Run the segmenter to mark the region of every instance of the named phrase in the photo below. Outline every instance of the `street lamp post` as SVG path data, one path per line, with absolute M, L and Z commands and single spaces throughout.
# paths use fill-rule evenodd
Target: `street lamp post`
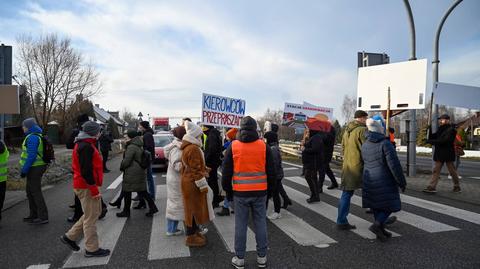
M 434 40 L 433 52 L 432 69 L 432 92 L 431 105 L 433 109 L 432 114 L 431 120 L 432 128 L 432 132 L 436 132 L 438 127 L 437 121 L 438 115 L 438 105 L 434 103 L 434 98 L 433 89 L 435 89 L 438 81 L 438 76 L 439 54 L 439 42 L 441 31 L 446 20 L 456 6 L 457 6 L 464 0 L 456 0 L 449 8 L 445 13 L 442 18 L 438 26 Z
M 410 118 L 410 131 L 408 137 L 407 161 L 407 176 L 416 176 L 416 139 L 417 135 L 416 128 L 417 130 L 416 110 L 414 109 L 409 110 Z M 416 60 L 416 41 L 415 26 L 412 12 L 411 7 L 408 0 L 404 0 L 404 4 L 407 11 L 408 18 L 410 30 L 410 55 L 409 60 Z

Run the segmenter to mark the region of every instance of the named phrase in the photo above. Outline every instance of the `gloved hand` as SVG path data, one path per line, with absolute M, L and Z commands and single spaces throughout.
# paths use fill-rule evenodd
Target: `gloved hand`
M 22 172 L 21 172 L 20 176 L 21 178 L 25 178 L 27 175 L 26 173 Z
M 402 193 L 404 193 L 406 188 L 406 186 L 403 186 L 399 189 L 401 189 Z

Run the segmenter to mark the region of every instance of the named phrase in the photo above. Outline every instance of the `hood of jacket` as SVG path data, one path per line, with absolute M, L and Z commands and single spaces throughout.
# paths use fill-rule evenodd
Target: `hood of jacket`
M 96 137 L 92 136 L 91 136 L 83 131 L 80 131 L 78 135 L 75 138 L 74 142 L 76 143 L 83 140 L 91 139 L 96 140 Z
M 242 142 L 247 143 L 253 142 L 259 139 L 259 136 L 256 130 L 252 130 L 242 129 L 239 131 L 238 140 Z
M 175 148 L 181 149 L 182 143 L 182 141 L 177 138 L 173 138 L 175 139 L 169 144 L 163 148 L 165 156 L 169 156 L 171 151 Z
M 366 137 L 367 135 L 367 140 L 373 143 L 378 143 L 384 140 L 385 140 L 385 135 L 380 133 L 374 132 L 367 132 Z
M 35 126 L 34 124 L 31 128 L 30 127 L 26 133 L 26 135 L 33 133 L 38 133 L 42 134 L 43 132 L 43 131 L 40 127 L 40 126 L 35 124 Z
M 360 122 L 356 120 L 351 121 L 349 124 L 348 123 L 346 130 L 345 128 L 345 132 L 351 133 L 353 130 L 359 127 L 366 127 L 366 124 Z
M 140 147 L 143 148 L 143 140 L 141 136 L 137 136 L 131 139 L 131 140 L 127 142 L 127 145 L 135 145 Z

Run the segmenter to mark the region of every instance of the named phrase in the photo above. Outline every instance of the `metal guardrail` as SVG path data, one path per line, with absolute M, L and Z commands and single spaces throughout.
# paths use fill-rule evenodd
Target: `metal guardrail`
M 280 146 L 280 150 L 284 153 L 295 156 L 299 158 L 301 158 L 301 154 L 300 145 L 298 144 L 289 144 L 281 143 Z M 333 159 L 338 162 L 343 162 L 343 156 L 341 153 L 341 148 L 339 145 L 335 145 L 333 155 Z

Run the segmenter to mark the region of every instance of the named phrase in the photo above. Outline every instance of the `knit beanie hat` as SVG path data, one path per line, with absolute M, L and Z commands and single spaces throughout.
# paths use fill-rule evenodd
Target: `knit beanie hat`
M 238 129 L 237 128 L 233 128 L 229 130 L 226 134 L 226 135 L 230 141 L 232 141 L 236 139 L 236 136 L 238 132 Z
M 355 119 L 364 117 L 368 117 L 368 115 L 365 111 L 361 110 L 357 110 L 356 112 L 355 110 L 354 117 Z
M 182 140 L 184 135 L 186 134 L 186 130 L 184 126 L 179 126 L 175 128 L 172 131 L 173 135 L 180 140 Z
M 202 129 L 197 125 L 191 122 L 185 122 L 186 126 L 186 133 L 192 137 L 195 138 L 200 137 L 203 133 Z
M 23 121 L 22 125 L 28 129 L 32 128 L 35 125 L 37 125 L 37 123 L 35 119 L 33 118 L 28 118 Z
M 256 131 L 257 129 L 257 122 L 252 117 L 248 116 L 247 116 L 243 118 L 242 119 L 240 124 L 240 128 L 241 130 L 245 130 Z
M 97 135 L 100 131 L 100 126 L 98 123 L 91 121 L 86 121 L 82 126 L 82 130 L 87 134 L 93 137 Z
M 127 132 L 127 136 L 131 139 L 135 138 L 135 137 L 139 136 L 139 132 L 137 130 L 133 129 L 129 129 Z
M 374 132 L 382 134 L 385 134 L 385 129 L 381 120 L 375 120 L 371 118 L 368 118 L 366 122 L 367 128 L 369 132 Z

